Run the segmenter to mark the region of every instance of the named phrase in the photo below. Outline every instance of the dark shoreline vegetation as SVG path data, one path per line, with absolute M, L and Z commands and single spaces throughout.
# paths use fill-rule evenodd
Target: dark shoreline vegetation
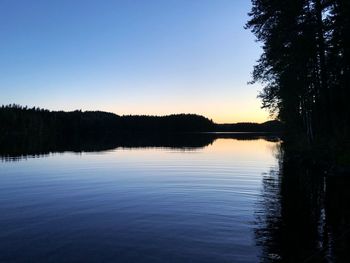
M 263 52 L 253 72 L 253 82 L 260 82 L 264 84 L 264 88 L 260 94 L 264 107 L 269 109 L 280 120 L 285 124 L 286 135 L 285 144 L 289 147 L 288 151 L 295 151 L 291 156 L 309 159 L 313 155 L 311 162 L 321 158 L 334 166 L 350 166 L 350 109 L 349 105 L 350 87 L 350 0 L 296 0 L 279 1 L 253 0 L 249 20 L 245 26 L 255 34 L 258 42 L 262 43 Z
M 277 121 L 270 121 L 260 124 L 254 123 L 216 124 L 203 116 L 191 114 L 183 114 L 164 116 L 121 116 L 111 113 L 96 111 L 75 111 L 69 112 L 44 110 L 39 108 L 28 108 L 13 104 L 0 107 L 0 155 L 6 157 L 67 151 L 90 151 L 108 149 L 119 147 L 152 147 L 189 148 L 203 147 L 213 142 L 216 138 L 231 137 L 241 139 L 256 138 L 262 135 L 269 135 L 280 134 L 282 130 L 282 124 Z M 229 136 L 230 132 L 239 133 Z M 250 132 L 249 136 L 243 134 Z

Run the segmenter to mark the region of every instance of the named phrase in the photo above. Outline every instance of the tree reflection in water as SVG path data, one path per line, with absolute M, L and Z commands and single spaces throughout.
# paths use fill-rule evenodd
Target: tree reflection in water
M 309 161 L 294 160 L 282 145 L 278 150 L 277 156 L 279 164 L 277 169 L 272 169 L 263 176 L 263 183 L 261 197 L 257 204 L 255 233 L 257 245 L 262 247 L 261 262 L 350 262 L 350 257 L 347 251 L 350 247 L 350 177 L 346 175 L 327 175 L 321 168 Z

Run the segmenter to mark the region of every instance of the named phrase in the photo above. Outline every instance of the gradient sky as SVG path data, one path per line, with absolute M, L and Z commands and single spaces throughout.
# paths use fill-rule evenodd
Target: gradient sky
M 118 114 L 142 114 L 163 115 L 173 113 L 195 113 L 204 115 L 219 123 L 243 121 L 265 121 L 268 117 L 267 111 L 260 109 L 260 102 L 256 97 L 261 87 L 247 84 L 251 77 L 250 73 L 261 51 L 252 34 L 243 28 L 250 8 L 250 0 L 92 0 L 0 0 L 0 104 L 16 103 L 21 105 L 36 106 L 53 110 L 101 110 L 114 112 Z

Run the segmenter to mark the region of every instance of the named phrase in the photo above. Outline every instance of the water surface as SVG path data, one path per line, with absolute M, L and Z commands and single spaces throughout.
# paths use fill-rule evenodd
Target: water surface
M 225 135 L 225 138 L 201 139 L 197 142 L 189 139 L 174 142 L 169 140 L 147 142 L 138 140 L 136 144 L 126 142 L 99 147 L 88 145 L 89 152 L 78 150 L 52 153 L 46 149 L 42 154 L 29 154 L 27 149 L 22 155 L 18 149 L 2 156 L 0 174 L 0 262 L 202 262 L 349 262 L 348 250 L 350 239 L 349 179 L 337 177 L 324 178 L 316 171 L 304 168 L 298 164 L 290 164 L 280 148 L 280 142 L 274 138 L 253 137 L 249 140 L 245 137 L 231 138 Z
M 254 223 L 254 209 L 260 193 L 263 174 L 277 164 L 272 151 L 276 143 L 261 139 L 253 140 L 219 139 L 206 147 L 192 149 L 152 147 L 142 148 L 118 148 L 102 152 L 76 153 L 69 152 L 50 154 L 37 158 L 30 158 L 9 160 L 1 162 L 0 180 L 0 262 L 186 262 L 250 262 L 258 260 L 260 250 L 255 244 L 253 227 Z

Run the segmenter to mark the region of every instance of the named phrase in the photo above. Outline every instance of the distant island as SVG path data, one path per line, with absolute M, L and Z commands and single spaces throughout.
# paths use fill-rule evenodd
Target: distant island
M 274 133 L 282 131 L 282 124 L 278 121 L 269 121 L 262 123 L 249 123 L 217 124 L 211 120 L 203 116 L 194 114 L 175 114 L 164 116 L 128 115 L 121 116 L 113 113 L 98 111 L 85 111 L 77 110 L 69 112 L 59 111 L 51 111 L 35 107 L 29 108 L 14 104 L 1 106 L 0 111 L 0 138 L 12 136 L 57 136 L 61 137 L 105 135 L 115 135 L 123 133 L 177 133 L 200 132 L 259 132 Z

